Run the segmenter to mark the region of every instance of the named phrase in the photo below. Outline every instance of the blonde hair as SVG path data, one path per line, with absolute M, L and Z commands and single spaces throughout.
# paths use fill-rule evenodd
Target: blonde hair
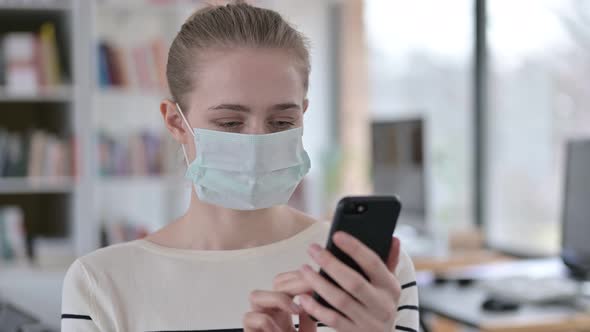
M 169 50 L 166 72 L 169 88 L 173 98 L 182 105 L 184 96 L 194 88 L 193 79 L 199 57 L 205 50 L 213 48 L 260 48 L 283 49 L 290 52 L 300 69 L 303 79 L 304 87 L 307 91 L 310 68 L 310 59 L 307 39 L 282 18 L 280 14 L 272 10 L 255 7 L 240 0 L 226 5 L 215 5 L 206 7 L 195 12 L 187 19 L 174 39 Z

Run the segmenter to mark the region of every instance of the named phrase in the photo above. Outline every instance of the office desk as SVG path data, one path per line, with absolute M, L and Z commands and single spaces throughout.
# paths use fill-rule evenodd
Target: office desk
M 548 332 L 573 332 L 590 331 L 590 313 L 584 313 L 571 307 L 563 305 L 548 305 L 542 306 L 522 305 L 517 311 L 498 313 L 481 310 L 481 304 L 487 296 L 487 292 L 475 284 L 468 286 L 460 286 L 456 283 L 451 282 L 441 285 L 421 285 L 419 290 L 421 310 L 425 313 L 433 313 L 455 323 L 489 332 L 527 332 L 531 331 Z M 565 269 L 558 260 L 539 260 L 537 261 L 518 261 L 503 263 L 486 264 L 450 271 L 443 276 L 453 279 L 458 278 L 492 279 L 513 276 L 526 276 L 547 277 L 563 275 Z M 456 331 L 459 327 L 446 324 L 445 331 Z M 431 332 L 437 332 L 441 329 L 436 328 Z
M 483 264 L 503 262 L 513 261 L 514 258 L 489 250 L 480 249 L 482 250 L 472 250 L 460 252 L 454 252 L 445 257 L 412 257 L 415 266 L 416 272 L 439 273 L 447 273 L 455 270 L 459 270 L 475 266 L 479 266 Z
M 55 330 L 59 331 L 61 311 L 61 294 L 63 281 L 66 271 L 66 267 L 60 268 L 45 269 L 28 266 L 3 266 L 0 266 L 0 299 L 5 300 L 26 311 Z M 0 331 L 3 331 L 1 325 Z
M 481 309 L 481 304 L 487 296 L 485 291 L 474 286 L 462 287 L 455 284 L 449 285 L 420 287 L 420 306 L 423 311 L 434 313 L 459 324 L 490 332 L 501 331 L 553 331 L 557 332 L 574 331 L 590 331 L 590 314 L 584 314 L 570 307 L 558 305 L 537 306 L 523 305 L 516 311 L 500 313 L 487 312 Z

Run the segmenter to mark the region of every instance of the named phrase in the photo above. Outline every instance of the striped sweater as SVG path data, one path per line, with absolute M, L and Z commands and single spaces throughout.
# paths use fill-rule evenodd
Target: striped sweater
M 161 246 L 146 240 L 138 240 L 101 249 L 76 260 L 69 269 L 64 281 L 62 305 L 62 332 L 166 331 L 241 331 L 242 316 L 249 310 L 248 294 L 255 289 L 272 289 L 272 279 L 279 273 L 294 270 L 306 263 L 314 266 L 306 252 L 307 246 L 312 243 L 325 243 L 329 230 L 329 223 L 318 222 L 292 237 L 272 244 L 254 248 L 224 251 L 206 251 L 175 249 Z M 403 251 L 395 274 L 403 287 L 395 327 L 396 331 L 418 331 L 418 298 L 413 263 Z M 332 331 L 327 327 L 320 327 L 317 331 Z

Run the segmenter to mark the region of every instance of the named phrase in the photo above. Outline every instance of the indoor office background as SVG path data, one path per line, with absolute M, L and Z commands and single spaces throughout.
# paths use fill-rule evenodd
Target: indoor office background
M 497 313 L 492 318 L 479 306 L 498 285 L 485 288 L 485 296 L 472 290 L 476 276 L 459 274 L 458 270 L 506 263 L 488 274 L 507 279 L 506 269 L 519 275 L 556 270 L 561 279 L 566 269 L 557 257 L 562 253 L 566 202 L 580 206 L 590 203 L 590 102 L 590 0 L 252 0 L 253 4 L 277 10 L 309 37 L 312 47 L 312 69 L 309 94 L 310 108 L 306 114 L 304 142 L 313 166 L 289 203 L 319 219 L 329 219 L 340 196 L 355 194 L 397 194 L 405 206 L 396 232 L 416 264 L 420 284 L 424 331 L 511 330 L 513 320 L 524 331 L 582 331 L 590 327 L 588 309 L 561 303 L 539 309 L 535 306 Z M 180 148 L 168 135 L 159 114 L 159 102 L 168 96 L 164 73 L 168 46 L 185 18 L 207 1 L 185 0 L 0 0 L 0 331 L 17 331 L 15 327 L 26 323 L 30 331 L 59 330 L 61 286 L 66 269 L 76 257 L 104 246 L 140 238 L 179 216 L 187 206 L 190 187 L 183 179 L 184 165 Z M 585 209 L 574 229 L 568 224 L 570 234 L 590 234 L 590 212 Z M 444 311 L 438 303 L 465 299 L 464 311 Z M 464 281 L 467 286 L 452 288 L 448 274 Z M 590 247 L 576 248 L 588 258 Z

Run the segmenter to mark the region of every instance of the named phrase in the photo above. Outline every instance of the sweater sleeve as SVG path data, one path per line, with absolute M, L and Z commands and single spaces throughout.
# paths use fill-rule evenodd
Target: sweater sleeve
M 414 266 L 409 256 L 402 250 L 400 253 L 400 259 L 395 273 L 402 288 L 400 300 L 398 307 L 398 314 L 393 331 L 415 332 L 419 331 L 419 315 L 418 292 L 415 273 Z
M 82 262 L 76 260 L 70 267 L 67 272 L 64 281 L 62 293 L 62 299 L 61 332 L 68 332 L 77 331 L 82 332 L 98 332 L 100 331 L 93 319 L 93 296 L 91 280 Z

